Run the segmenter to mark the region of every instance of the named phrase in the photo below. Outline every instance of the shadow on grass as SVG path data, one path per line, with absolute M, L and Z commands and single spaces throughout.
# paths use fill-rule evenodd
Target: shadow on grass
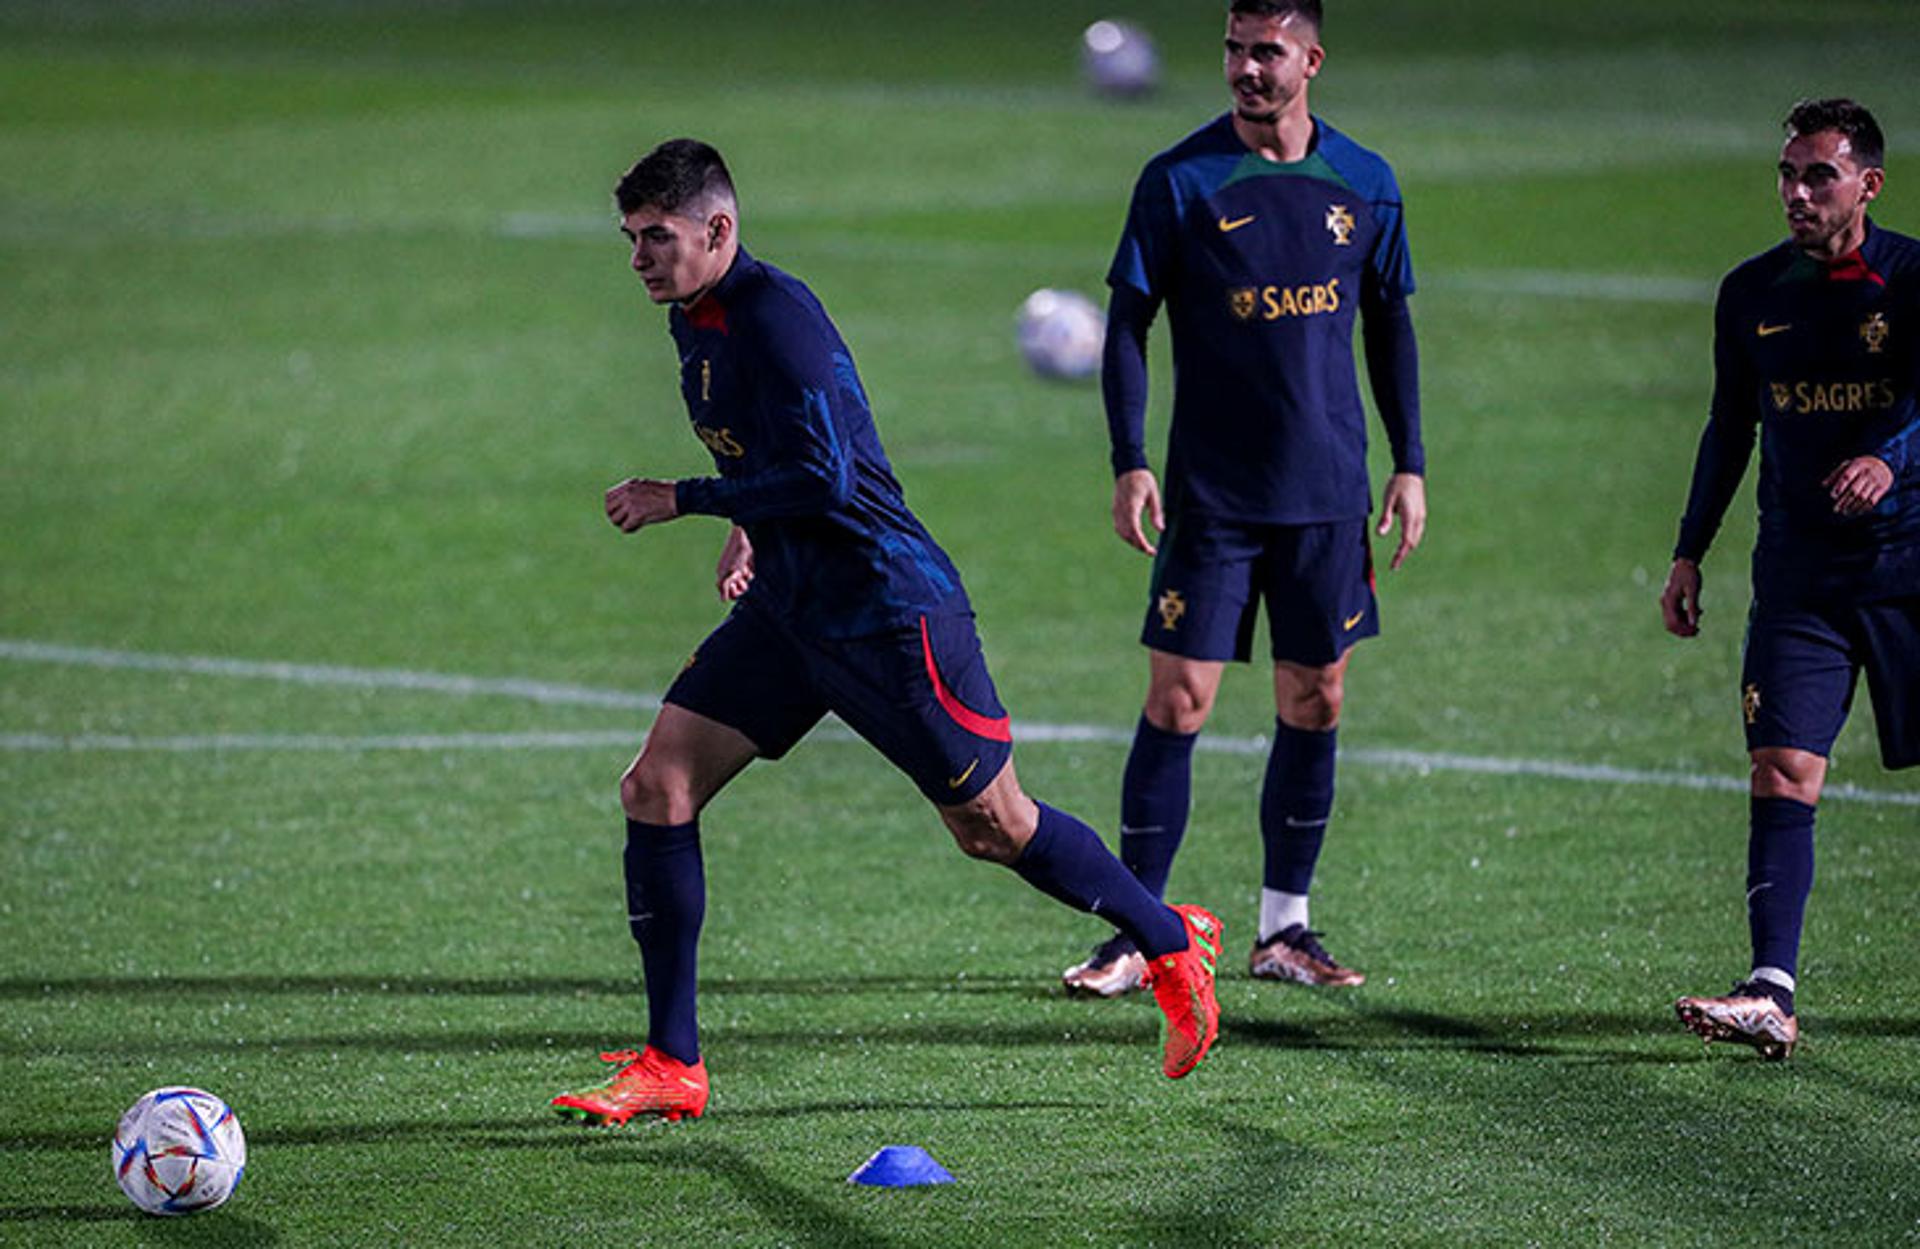
M 643 1174 L 670 1168 L 707 1175 L 725 1183 L 742 1201 L 752 1206 L 770 1229 L 777 1229 L 779 1243 L 817 1244 L 856 1249 L 881 1249 L 896 1243 L 864 1227 L 834 1203 L 811 1196 L 807 1190 L 779 1180 L 739 1150 L 723 1144 L 674 1142 L 669 1148 L 643 1153 L 598 1154 L 592 1161 L 627 1168 Z M 913 1193 L 918 1200 L 937 1200 L 944 1194 L 937 1188 Z
M 224 1210 L 203 1213 L 189 1218 L 164 1218 L 145 1214 L 129 1206 L 24 1205 L 0 1207 L 0 1227 L 10 1223 L 80 1224 L 85 1223 L 138 1225 L 144 1234 L 143 1243 L 151 1242 L 198 1246 L 262 1246 L 278 1244 L 281 1239 L 279 1232 L 266 1223 Z
M 362 974 L 236 975 L 195 977 L 119 976 L 0 978 L 0 1000 L 60 999 L 87 996 L 110 996 L 114 999 L 356 994 L 406 996 L 528 996 L 539 997 L 637 995 L 642 983 L 638 975 L 621 977 L 472 977 Z M 861 993 L 912 992 L 996 993 L 1052 999 L 1060 995 L 1047 979 L 1028 976 L 902 976 L 719 978 L 701 981 L 702 996 L 842 996 Z

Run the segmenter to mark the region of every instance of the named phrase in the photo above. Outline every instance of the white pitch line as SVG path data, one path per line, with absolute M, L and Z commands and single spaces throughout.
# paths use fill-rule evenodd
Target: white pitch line
M 82 734 L 69 736 L 36 733 L 0 734 L 0 752 L 147 752 L 182 753 L 242 751 L 339 752 L 570 749 L 636 746 L 640 737 L 637 730 L 376 735 L 264 734 L 166 735 Z
M 484 678 L 407 670 L 373 669 L 191 656 L 176 656 L 62 645 L 23 640 L 0 639 L 0 659 L 111 669 L 174 672 L 324 686 L 410 690 L 469 697 L 500 696 L 546 704 L 657 711 L 661 700 L 656 696 L 513 678 Z
M 549 704 L 658 710 L 659 696 L 515 679 L 489 679 L 423 672 L 163 655 L 0 639 L 0 659 L 115 669 L 176 672 L 362 688 L 387 688 L 471 696 L 499 696 Z M 263 734 L 157 735 L 0 733 L 0 752 L 419 751 L 623 748 L 636 744 L 638 730 L 607 730 L 387 735 Z M 1522 777 L 1633 787 L 1659 787 L 1730 793 L 1747 793 L 1746 778 L 1546 760 L 1365 747 L 1342 747 L 1342 763 L 1404 771 Z M 1017 722 L 1016 740 L 1029 743 L 1130 744 L 1132 732 L 1107 726 Z M 1920 807 L 1920 792 L 1873 790 L 1848 783 L 1826 787 L 1823 798 L 1879 805 Z M 1202 736 L 1196 747 L 1211 753 L 1258 756 L 1270 749 L 1267 737 Z M 828 723 L 820 735 L 831 740 L 855 740 L 843 725 Z

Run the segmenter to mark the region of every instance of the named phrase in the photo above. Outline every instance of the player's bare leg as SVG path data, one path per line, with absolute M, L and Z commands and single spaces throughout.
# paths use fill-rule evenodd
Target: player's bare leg
M 1766 747 L 1751 751 L 1751 818 L 1747 907 L 1753 946 L 1753 966 L 1748 977 L 1723 996 L 1687 996 L 1675 1002 L 1676 1013 L 1684 1026 L 1707 1042 L 1724 1041 L 1751 1046 L 1764 1058 L 1775 1061 L 1791 1056 L 1799 1034 L 1794 1005 L 1798 945 L 1805 905 L 1813 874 L 1813 819 L 1828 767 L 1827 758 L 1801 749 Z

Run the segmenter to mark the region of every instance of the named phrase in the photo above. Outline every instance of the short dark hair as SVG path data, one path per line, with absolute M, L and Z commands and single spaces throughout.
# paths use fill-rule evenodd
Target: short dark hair
M 668 213 L 679 213 L 685 208 L 715 199 L 736 200 L 734 185 L 721 154 L 713 146 L 692 138 L 674 138 L 661 143 L 637 162 L 622 176 L 614 192 L 619 211 L 625 216 L 647 206 Z
M 1789 138 L 1811 135 L 1827 131 L 1837 132 L 1848 138 L 1855 160 L 1864 168 L 1883 167 L 1885 148 L 1883 132 L 1871 113 L 1861 104 L 1846 98 L 1800 100 L 1792 109 L 1783 124 Z
M 1229 14 L 1284 18 L 1292 16 L 1298 16 L 1311 23 L 1317 33 L 1322 27 L 1322 0 L 1230 0 Z

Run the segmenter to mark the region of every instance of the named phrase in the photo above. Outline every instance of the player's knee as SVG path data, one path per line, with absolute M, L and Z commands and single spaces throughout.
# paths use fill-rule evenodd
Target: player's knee
M 1213 700 L 1211 691 L 1183 683 L 1174 683 L 1150 692 L 1145 712 L 1148 721 L 1163 732 L 1185 735 L 1197 733 L 1203 728 L 1212 708 Z
M 1824 761 L 1820 756 L 1798 751 L 1757 750 L 1752 755 L 1751 792 L 1754 797 L 1787 799 L 1817 806 L 1825 771 Z
M 620 779 L 620 796 L 622 808 L 629 819 L 644 823 L 667 825 L 686 823 L 697 815 L 690 784 L 685 774 L 654 764 L 644 754 Z
M 1338 726 L 1344 696 L 1343 683 L 1337 676 L 1312 681 L 1283 695 L 1277 709 L 1280 719 L 1290 727 L 1310 731 L 1328 731 Z
M 942 818 L 960 850 L 969 857 L 1001 864 L 1010 864 L 1018 858 L 1020 848 L 1008 829 L 987 810 L 975 803 L 955 808 L 942 808 Z

